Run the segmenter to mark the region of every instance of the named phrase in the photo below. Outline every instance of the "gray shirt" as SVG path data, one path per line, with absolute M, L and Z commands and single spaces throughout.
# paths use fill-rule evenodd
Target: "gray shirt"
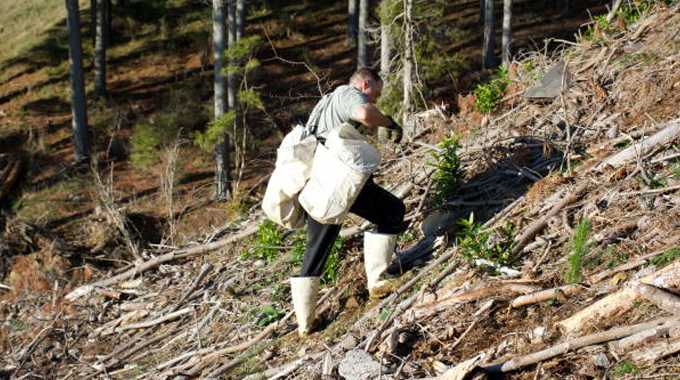
M 352 122 L 353 125 L 359 124 L 352 118 L 357 107 L 370 103 L 367 97 L 362 92 L 355 88 L 348 85 L 342 85 L 329 94 L 325 95 L 317 104 L 314 108 L 306 124 L 306 131 L 313 131 L 313 128 L 316 124 L 316 136 L 322 138 L 326 138 L 329 132 L 335 128 L 347 122 Z

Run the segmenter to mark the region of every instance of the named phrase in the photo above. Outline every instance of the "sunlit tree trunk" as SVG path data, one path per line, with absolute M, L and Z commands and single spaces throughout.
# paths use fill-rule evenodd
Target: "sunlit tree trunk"
M 74 136 L 74 155 L 77 162 L 85 161 L 88 158 L 90 153 L 89 148 L 87 118 L 84 88 L 82 53 L 78 0 L 65 0 L 67 15 L 67 22 L 69 34 L 70 83 L 71 92 L 72 125 Z
M 243 36 L 245 32 L 246 14 L 246 0 L 237 0 L 236 5 L 236 40 L 240 40 Z
M 348 45 L 352 46 L 356 46 L 357 42 L 358 34 L 358 0 L 348 0 L 348 16 L 347 33 L 346 38 Z
M 94 67 L 95 71 L 94 92 L 95 99 L 106 96 L 106 32 L 105 34 L 107 18 L 106 0 L 96 0 L 96 25 L 95 48 L 95 54 Z
M 357 66 L 360 68 L 369 66 L 368 30 L 368 23 L 370 8 L 370 0 L 359 0 L 359 29 L 357 45 Z
M 403 81 L 403 114 L 402 122 L 406 121 L 412 109 L 413 84 L 412 80 L 413 62 L 413 39 L 414 35 L 413 26 L 413 0 L 405 0 L 404 13 L 405 41 L 405 50 L 403 56 L 403 68 L 404 72 Z
M 228 41 L 228 47 L 232 47 L 237 38 L 236 11 L 236 0 L 226 0 L 227 15 Z M 235 109 L 237 105 L 237 83 L 235 74 L 230 70 L 227 74 L 227 81 L 228 105 L 230 109 Z M 230 61 L 229 64 L 232 65 L 236 62 Z
M 484 20 L 483 43 L 483 68 L 492 68 L 495 62 L 494 55 L 494 27 L 493 22 L 494 18 L 493 9 L 493 0 L 485 0 L 484 5 Z
M 381 20 L 381 30 L 380 65 L 380 73 L 384 80 L 385 80 L 390 72 L 391 54 L 391 37 L 389 33 L 389 23 L 385 20 Z
M 223 116 L 227 112 L 226 90 L 225 79 L 222 73 L 223 61 L 222 57 L 225 50 L 225 41 L 227 37 L 227 28 L 225 18 L 225 9 L 223 0 L 212 0 L 213 10 L 213 43 L 214 65 L 214 115 L 216 120 Z M 230 186 L 229 137 L 225 131 L 223 141 L 215 145 L 216 167 L 216 186 L 215 197 L 218 199 L 227 199 L 230 195 Z
M 511 60 L 510 49 L 512 38 L 512 0 L 504 0 L 503 15 L 502 38 L 502 60 L 503 66 L 508 66 Z

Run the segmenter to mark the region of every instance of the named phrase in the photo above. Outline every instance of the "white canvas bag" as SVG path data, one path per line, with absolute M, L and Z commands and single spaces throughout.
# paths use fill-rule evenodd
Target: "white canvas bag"
M 364 136 L 347 122 L 329 133 L 325 145 L 319 144 L 314 155 L 311 176 L 298 198 L 300 203 L 310 217 L 323 224 L 340 224 L 371 174 L 378 168 L 380 161 L 380 152 L 368 142 Z
M 310 176 L 312 163 L 317 143 L 315 136 L 308 136 L 303 139 L 304 126 L 297 125 L 285 137 L 277 150 L 277 158 L 275 168 L 270 178 L 262 203 L 262 208 L 269 219 L 283 227 L 292 229 L 300 227 L 304 222 L 304 212 L 297 199 L 298 193 L 302 190 Z

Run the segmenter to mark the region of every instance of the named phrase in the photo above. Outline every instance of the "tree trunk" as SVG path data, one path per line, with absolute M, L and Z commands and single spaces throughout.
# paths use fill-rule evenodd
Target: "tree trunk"
M 112 13 L 112 7 L 111 0 L 104 0 L 105 13 L 106 21 L 105 20 L 104 38 L 105 46 L 110 46 L 111 36 Z
M 502 60 L 503 66 L 507 67 L 509 64 L 511 59 L 510 50 L 512 35 L 512 0 L 504 0 L 503 5 L 503 15 L 502 38 Z
M 96 23 L 95 54 L 94 67 L 95 71 L 94 90 L 94 98 L 97 99 L 106 95 L 106 39 L 105 35 L 106 23 L 106 0 L 96 0 Z
M 348 20 L 347 33 L 346 40 L 348 45 L 352 46 L 356 46 L 357 42 L 358 32 L 358 0 L 348 0 Z
M 245 32 L 246 12 L 246 0 L 237 0 L 236 5 L 236 40 L 240 40 L 243 36 Z
M 227 8 L 227 19 L 228 21 L 227 25 L 228 31 L 228 48 L 231 48 L 236 40 L 237 31 L 236 22 L 236 0 L 225 0 Z M 228 103 L 229 109 L 235 109 L 237 102 L 237 83 L 236 78 L 233 72 L 229 71 L 227 74 L 227 83 Z M 229 64 L 234 65 L 235 61 L 230 61 Z
M 78 162 L 86 160 L 89 156 L 88 129 L 84 87 L 81 36 L 80 31 L 79 9 L 77 0 L 65 0 L 67 15 L 67 22 L 69 33 L 70 82 L 71 88 L 71 94 L 72 126 L 74 134 L 74 142 L 75 148 L 74 152 L 75 160 Z
M 97 24 L 97 0 L 90 0 L 90 35 L 92 42 L 93 46 L 94 45 L 96 44 Z
M 381 33 L 380 68 L 380 74 L 385 81 L 390 72 L 391 54 L 390 47 L 391 49 L 391 37 L 389 34 L 389 22 L 386 20 L 381 20 Z
M 214 70 L 214 115 L 216 120 L 225 114 L 227 110 L 225 78 L 222 73 L 223 62 L 222 57 L 225 50 L 225 41 L 227 37 L 227 26 L 225 20 L 225 12 L 223 0 L 213 0 L 213 36 Z M 215 148 L 216 166 L 216 188 L 215 197 L 218 199 L 225 199 L 229 197 L 230 171 L 228 134 L 225 133 L 223 142 L 217 144 Z
M 412 81 L 413 59 L 413 0 L 405 0 L 404 20 L 405 32 L 405 47 L 403 63 L 403 68 L 404 72 L 403 77 L 403 113 L 402 122 L 407 121 L 407 115 L 412 111 L 412 101 L 413 85 Z
M 357 49 L 357 64 L 358 68 L 369 66 L 368 31 L 368 23 L 370 8 L 370 0 L 360 0 L 359 13 L 359 25 Z
M 487 69 L 493 67 L 495 62 L 494 55 L 494 27 L 493 23 L 494 19 L 493 8 L 493 0 L 485 0 L 484 5 L 484 21 L 483 44 L 483 68 Z

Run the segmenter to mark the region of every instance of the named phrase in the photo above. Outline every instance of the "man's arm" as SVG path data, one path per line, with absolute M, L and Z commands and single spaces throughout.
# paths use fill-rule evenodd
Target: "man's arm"
M 389 128 L 393 123 L 391 119 L 383 114 L 378 108 L 368 102 L 356 108 L 354 112 L 353 119 L 368 127 L 368 133 L 373 134 L 377 133 L 377 127 L 382 126 Z

